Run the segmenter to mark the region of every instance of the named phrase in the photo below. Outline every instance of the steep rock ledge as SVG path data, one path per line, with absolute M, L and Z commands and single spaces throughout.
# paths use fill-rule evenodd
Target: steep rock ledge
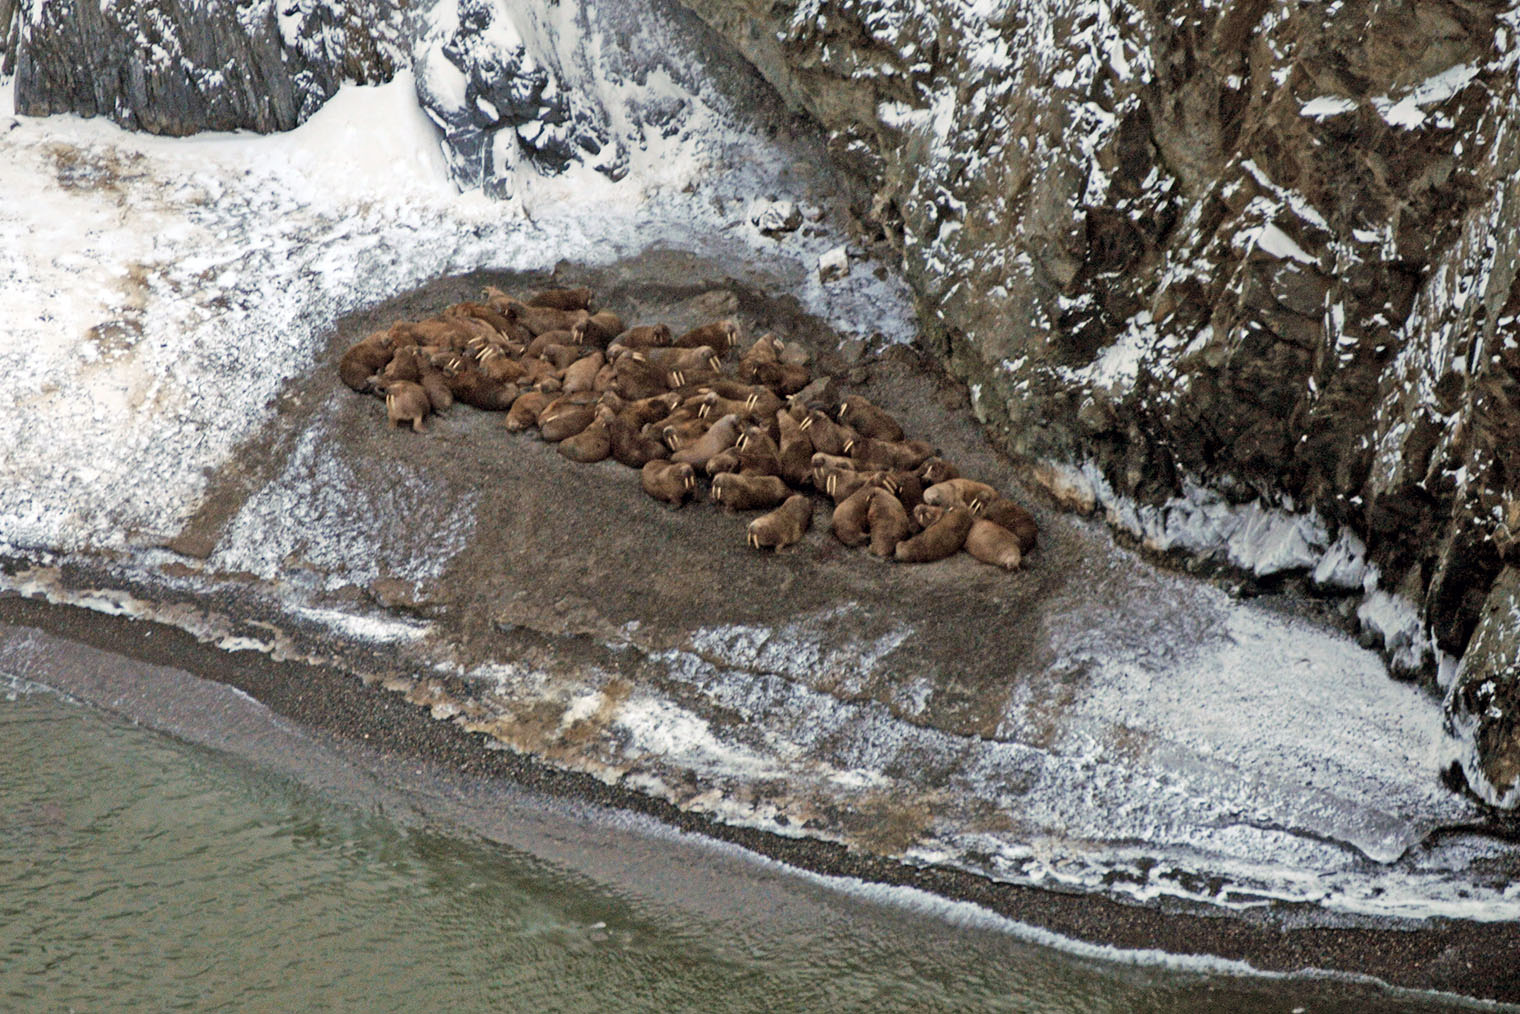
M 747 55 L 782 94 L 825 124 L 840 162 L 865 176 L 876 193 L 862 233 L 892 243 L 916 292 L 927 337 L 973 387 L 979 416 L 1056 491 L 1084 505 L 1101 505 L 1152 548 L 1223 557 L 1264 577 L 1309 569 L 1323 586 L 1367 594 L 1360 616 L 1402 672 L 1450 677 L 1500 569 L 1515 558 L 1520 299 L 1515 296 L 1517 168 L 1514 16 L 1500 5 L 1449 1 L 1317 6 L 1239 0 L 1221 5 L 1053 0 L 966 5 L 938 0 L 684 0 Z M 1462 703 L 1507 657 L 1465 664 L 1449 698 L 1455 725 L 1479 727 L 1466 775 L 1491 803 L 1511 789 L 1487 748 L 1509 743 L 1520 698 L 1503 679 L 1469 722 Z M 1240 555 L 1230 538 L 1277 524 L 1268 552 Z
M 354 0 L 340 5 L 313 0 L 276 4 L 271 0 L 249 3 L 211 2 L 190 6 L 176 0 L 150 0 L 145 3 L 0 0 L 0 24 L 14 22 L 11 31 L 0 30 L 6 72 L 14 62 L 17 112 L 37 116 L 64 113 L 106 116 L 126 128 L 180 137 L 206 130 L 250 129 L 261 132 L 289 130 L 307 119 L 347 80 L 373 84 L 389 79 L 404 59 L 404 0 Z

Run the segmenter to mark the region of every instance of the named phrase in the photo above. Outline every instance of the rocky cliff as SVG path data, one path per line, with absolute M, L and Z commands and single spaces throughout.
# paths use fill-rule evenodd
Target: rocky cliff
M 1520 701 L 1513 652 L 1465 653 L 1479 624 L 1514 624 L 1500 575 L 1520 558 L 1516 496 L 1520 298 L 1516 291 L 1516 59 L 1514 14 L 1498 4 L 1449 2 L 1307 5 L 1252 1 L 1170 4 L 1057 0 L 963 4 L 928 0 L 686 0 L 741 50 L 783 94 L 826 126 L 839 159 L 869 180 L 876 194 L 863 229 L 892 244 L 916 293 L 929 340 L 972 386 L 980 417 L 1060 495 L 1102 507 L 1152 549 L 1221 558 L 1265 578 L 1308 572 L 1322 588 L 1363 594 L 1362 625 L 1383 642 L 1395 669 L 1451 681 L 1450 714 L 1478 740 L 1466 774 L 1485 799 L 1514 804 Z
M 0 36 L 6 73 L 15 68 L 17 113 L 36 116 L 67 112 L 105 116 L 130 129 L 177 136 L 208 130 L 248 129 L 263 132 L 292 129 L 316 111 L 345 80 L 369 83 L 388 80 L 404 56 L 404 0 L 353 0 L 339 4 L 305 0 L 276 4 L 271 2 L 186 4 L 175 0 L 76 2 L 69 0 L 0 0 Z
M 1328 592 L 1360 596 L 1359 618 L 1399 670 L 1446 687 L 1451 722 L 1471 747 L 1464 765 L 1469 784 L 1491 804 L 1520 803 L 1520 675 L 1513 648 L 1520 522 L 1515 485 L 1520 303 L 1516 296 L 1516 15 L 1502 6 L 1453 0 L 1318 6 L 1255 0 L 1161 5 L 1123 0 L 806 0 L 685 0 L 687 6 L 741 51 L 790 104 L 823 124 L 836 157 L 874 196 L 860 206 L 861 243 L 889 248 L 915 290 L 927 341 L 970 386 L 978 416 L 1055 494 L 1084 509 L 1100 508 L 1154 551 L 1222 561 L 1268 581 L 1300 573 Z M 130 127 L 176 134 L 204 128 L 282 129 L 302 120 L 345 78 L 383 77 L 414 44 L 419 98 L 445 132 L 457 180 L 491 189 L 521 159 L 549 172 L 581 160 L 615 177 L 641 130 L 681 128 L 682 108 L 666 102 L 646 58 L 624 67 L 648 108 L 635 117 L 604 99 L 556 41 L 576 27 L 575 5 L 524 14 L 483 0 L 445 4 L 416 26 L 385 0 L 345 5 L 85 4 L 0 0 L 6 61 L 15 60 L 17 111 L 103 113 Z

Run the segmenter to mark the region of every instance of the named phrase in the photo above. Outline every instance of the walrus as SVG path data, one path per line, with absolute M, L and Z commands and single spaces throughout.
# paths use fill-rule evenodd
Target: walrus
M 740 435 L 740 421 L 736 415 L 727 415 L 712 425 L 706 432 L 686 446 L 671 455 L 671 461 L 690 464 L 695 468 L 702 468 L 710 457 L 734 445 Z
M 731 319 L 694 327 L 674 340 L 674 346 L 692 348 L 703 346 L 709 346 L 721 352 L 726 352 L 737 344 L 739 335 L 739 328 Z
M 921 464 L 916 471 L 926 488 L 947 480 L 961 477 L 959 471 L 951 462 L 936 456 L 928 459 Z
M 420 433 L 424 432 L 423 421 L 432 409 L 427 394 L 421 385 L 414 382 L 397 380 L 385 383 L 384 392 L 389 426 L 394 429 L 399 422 L 409 421 L 414 431 Z
M 688 414 L 685 409 L 677 409 L 659 423 L 645 427 L 645 432 L 651 434 L 656 430 L 659 437 L 672 452 L 683 450 L 702 437 L 713 427 L 714 420 Z
M 792 492 L 782 479 L 772 475 L 761 475 L 749 476 L 731 472 L 717 474 L 712 481 L 712 498 L 730 511 L 761 509 L 780 505 Z
M 444 372 L 435 366 L 428 360 L 424 360 L 419 366 L 420 378 L 418 382 L 427 394 L 433 413 L 441 413 L 451 408 L 454 402 L 453 395 Z
M 596 376 L 604 364 L 604 355 L 599 351 L 592 351 L 566 366 L 561 380 L 564 393 L 573 393 L 593 390 Z
M 805 388 L 812 379 L 809 369 L 805 366 L 779 362 L 758 364 L 755 368 L 753 379 L 784 396 L 792 394 Z
M 923 496 L 924 486 L 922 480 L 914 472 L 906 470 L 892 470 L 890 476 L 897 496 L 911 516 L 912 511 L 923 502 Z
M 540 352 L 540 358 L 552 364 L 556 371 L 563 371 L 582 356 L 584 350 L 581 346 L 557 343 L 546 345 Z
M 651 460 L 641 467 L 641 486 L 649 496 L 668 503 L 678 508 L 694 493 L 696 486 L 695 472 L 690 465 L 658 460 Z
M 491 380 L 502 382 L 516 382 L 526 375 L 527 369 L 522 363 L 509 357 L 501 346 L 492 344 L 485 347 L 477 358 L 481 373 Z
M 709 458 L 703 469 L 710 478 L 721 472 L 741 472 L 741 465 L 739 453 L 736 449 L 731 447 Z
M 466 301 L 449 307 L 443 314 L 449 316 L 468 316 L 481 320 L 503 335 L 512 333 L 515 329 L 513 322 L 506 316 L 487 304 L 470 301 Z
M 670 452 L 664 443 L 658 439 L 641 434 L 640 428 L 625 410 L 615 415 L 608 423 L 608 430 L 610 454 L 613 459 L 628 467 L 639 468 L 652 461 L 668 458 Z
M 782 344 L 774 334 L 768 333 L 759 338 L 741 354 L 737 367 L 737 375 L 743 380 L 751 382 L 756 381 L 758 370 L 762 365 L 779 363 Z
M 605 349 L 614 338 L 626 329 L 623 319 L 612 311 L 602 310 L 591 315 L 582 325 L 582 342 Z
M 877 488 L 869 495 L 867 511 L 867 524 L 870 535 L 870 550 L 873 554 L 886 559 L 893 558 L 897 545 L 912 534 L 913 527 L 904 505 L 896 496 L 884 489 Z
M 912 516 L 914 522 L 920 530 L 929 528 L 944 516 L 947 508 L 938 506 L 921 503 L 914 508 Z
M 845 454 L 860 463 L 858 467 L 891 470 L 916 468 L 933 453 L 933 446 L 922 440 L 904 441 L 889 441 L 865 437 L 845 441 Z
M 344 384 L 356 392 L 367 393 L 372 389 L 375 376 L 383 371 L 389 363 L 393 354 L 389 337 L 385 332 L 376 332 L 348 348 L 340 358 L 338 369 L 340 378 Z
M 697 371 L 707 368 L 716 373 L 721 369 L 721 363 L 715 351 L 711 346 L 704 345 L 696 347 L 676 347 L 645 349 L 641 351 L 647 361 L 668 370 Z
M 561 395 L 539 412 L 537 423 L 540 435 L 545 441 L 555 443 L 582 432 L 592 421 L 596 413 L 595 403 L 588 393 L 573 395 Z
M 530 390 L 522 394 L 512 403 L 504 422 L 505 428 L 512 432 L 519 432 L 537 424 L 539 414 L 553 399 L 552 395 L 540 391 Z
M 551 345 L 578 345 L 577 336 L 583 333 L 580 329 L 564 329 L 545 332 L 536 336 L 525 348 L 522 355 L 526 357 L 543 357 L 545 349 Z
M 831 520 L 831 530 L 836 539 L 846 546 L 855 547 L 865 544 L 869 539 L 869 505 L 875 489 L 868 486 L 862 486 L 835 506 Z
M 524 301 L 529 306 L 550 308 L 563 311 L 592 310 L 593 291 L 587 287 L 575 288 L 551 288 L 538 291 Z
M 493 380 L 482 373 L 473 363 L 466 361 L 464 368 L 453 374 L 445 377 L 455 400 L 479 409 L 490 411 L 503 411 L 509 409 L 522 390 L 516 383 Z
M 800 422 L 800 427 L 806 434 L 816 451 L 838 456 L 845 456 L 845 445 L 849 440 L 858 439 L 858 435 L 851 429 L 836 423 L 821 411 L 811 410 Z
M 899 542 L 896 546 L 894 555 L 897 560 L 903 562 L 933 562 L 953 555 L 962 548 L 974 520 L 968 508 L 957 505 L 948 508 L 940 518 L 917 535 Z
M 1038 527 L 1032 515 L 1012 500 L 1000 497 L 989 501 L 977 499 L 970 505 L 974 516 L 996 524 L 1013 533 L 1018 540 L 1020 552 L 1027 555 L 1035 546 L 1037 541 Z
M 757 474 L 780 475 L 779 450 L 767 431 L 763 427 L 751 425 L 745 429 L 736 443 L 739 468 L 733 470 L 746 474 Z
M 1022 560 L 1019 536 L 998 524 L 984 519 L 975 519 L 966 536 L 964 547 L 968 553 L 979 561 L 1011 570 L 1018 568 Z
M 779 508 L 751 521 L 747 527 L 747 543 L 755 549 L 768 548 L 779 550 L 799 542 L 810 527 L 813 511 L 811 498 L 801 494 L 793 494 L 786 499 Z
M 904 440 L 904 431 L 892 416 L 863 397 L 852 395 L 844 398 L 836 410 L 836 420 L 851 426 L 864 437 L 895 442 Z
M 590 316 L 585 310 L 568 311 L 545 307 L 534 307 L 519 303 L 514 303 L 509 318 L 525 327 L 535 338 L 547 332 L 562 330 L 569 331 L 579 322 L 589 320 Z
M 994 488 L 987 484 L 964 478 L 957 478 L 944 481 L 931 486 L 924 491 L 924 502 L 933 505 L 949 507 L 959 505 L 968 505 L 973 500 L 979 498 L 989 500 L 997 498 L 998 494 Z
M 610 455 L 611 448 L 609 424 L 613 414 L 608 408 L 597 408 L 591 422 L 580 432 L 561 441 L 557 446 L 558 452 L 571 460 L 581 463 L 592 463 L 604 460 Z
M 613 353 L 619 349 L 634 351 L 651 348 L 666 347 L 671 345 L 673 338 L 670 328 L 664 323 L 653 325 L 640 325 L 629 328 L 618 334 L 609 346 L 609 352 Z
M 637 352 L 619 356 L 614 363 L 614 379 L 611 389 L 626 399 L 636 400 L 664 393 L 674 386 L 669 372 L 648 361 Z
M 813 451 L 812 445 L 796 420 L 789 413 L 779 412 L 773 416 L 779 428 L 778 455 L 779 473 L 793 488 L 804 488 L 812 484 L 811 458 Z
M 415 383 L 420 381 L 420 365 L 425 356 L 418 346 L 406 346 L 396 350 L 380 376 L 386 381 L 406 381 Z

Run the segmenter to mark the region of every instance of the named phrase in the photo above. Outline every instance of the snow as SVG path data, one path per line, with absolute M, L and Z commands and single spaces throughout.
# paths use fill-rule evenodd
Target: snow
M 563 256 L 600 264 L 658 244 L 718 252 L 795 283 L 803 304 L 852 333 L 882 331 L 889 342 L 911 339 L 911 314 L 901 282 L 862 271 L 824 286 L 816 261 L 846 237 L 823 222 L 774 243 L 733 227 L 743 213 L 737 194 L 773 189 L 789 161 L 730 112 L 710 109 L 703 141 L 654 139 L 631 157 L 632 173 L 619 183 L 583 166 L 551 178 L 524 169 L 516 197 L 507 203 L 457 191 L 449 181 L 436 127 L 418 107 L 413 80 L 404 73 L 383 87 L 344 87 L 301 128 L 284 135 L 222 134 L 175 140 L 128 134 L 100 120 L 26 119 L 0 137 L 0 275 L 0 309 L 8 323 L 0 364 L 14 381 L 0 399 L 12 417 L 26 416 L 0 466 L 0 542 L 65 550 L 123 548 L 156 542 L 183 526 L 211 475 L 264 420 L 286 380 L 310 368 L 338 316 L 443 275 L 482 269 L 547 269 Z M 254 498 L 217 562 L 268 575 L 292 536 L 278 533 L 282 511 L 322 509 L 321 450 L 310 446 L 295 466 L 312 471 L 306 505 Z M 0 100 L 9 110 L 13 85 L 6 82 Z
M 1358 106 L 1354 100 L 1345 97 L 1335 96 L 1320 96 L 1303 104 L 1300 109 L 1301 114 L 1311 118 L 1320 119 L 1341 114 L 1352 111 Z

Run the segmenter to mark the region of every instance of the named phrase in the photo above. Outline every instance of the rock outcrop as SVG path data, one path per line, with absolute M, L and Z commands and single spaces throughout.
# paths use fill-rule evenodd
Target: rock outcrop
M 18 0 L 14 45 L 6 47 L 5 62 L 15 61 L 15 108 L 22 114 L 38 116 L 59 113 L 106 116 L 128 129 L 178 136 L 209 130 L 247 129 L 268 132 L 292 129 L 318 110 L 345 79 L 368 84 L 388 80 L 404 59 L 403 4 L 387 0 L 356 0 L 340 5 L 313 0 L 234 2 L 219 0 L 189 5 L 177 0 L 151 0 L 143 3 Z M 17 0 L 0 0 L 0 23 L 5 23 L 8 6 Z
M 752 60 L 785 97 L 825 124 L 840 162 L 865 176 L 876 192 L 863 226 L 898 251 L 931 342 L 972 386 L 977 411 L 1011 450 L 1046 467 L 1035 471 L 1109 514 L 1155 549 L 1217 555 L 1266 577 L 1297 570 L 1368 597 L 1360 615 L 1400 671 L 1430 675 L 1466 650 L 1495 576 L 1519 554 L 1515 432 L 1520 423 L 1520 296 L 1516 296 L 1517 189 L 1515 16 L 1500 5 L 1442 0 L 1323 8 L 1240 0 L 1222 5 L 1066 2 L 965 5 L 932 0 L 823 0 L 792 8 L 756 0 L 685 0 Z M 1497 798 L 1484 767 L 1474 759 L 1466 771 L 1484 796 Z M 1266 532 L 1270 549 L 1241 557 L 1237 542 Z

